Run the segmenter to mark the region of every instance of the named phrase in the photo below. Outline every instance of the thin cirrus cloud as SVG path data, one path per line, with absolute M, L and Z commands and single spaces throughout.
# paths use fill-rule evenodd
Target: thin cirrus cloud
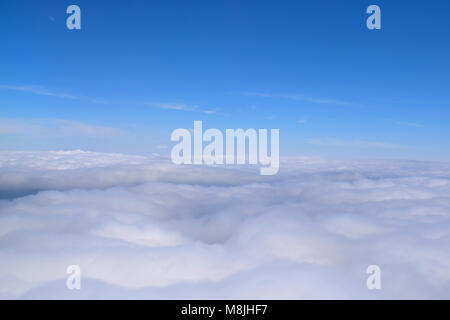
M 243 91 L 242 94 L 248 96 L 260 97 L 265 98 L 273 98 L 284 99 L 309 102 L 317 104 L 333 105 L 340 106 L 357 106 L 357 104 L 351 102 L 334 99 L 323 98 L 306 96 L 305 95 L 291 94 L 273 94 L 269 93 L 255 92 Z
M 424 125 L 418 123 L 410 122 L 399 121 L 395 123 L 398 125 L 410 127 L 417 128 L 424 128 Z
M 46 87 L 31 85 L 16 86 L 10 85 L 0 85 L 0 89 L 16 91 L 30 93 L 43 96 L 47 96 L 59 98 L 63 99 L 78 100 L 82 100 L 98 104 L 107 104 L 108 102 L 104 100 L 90 97 L 82 95 L 76 95 L 68 93 L 61 92 L 45 88 Z
M 375 141 L 353 140 L 343 140 L 332 138 L 313 138 L 307 140 L 307 143 L 313 145 L 333 147 L 340 147 L 363 148 L 378 148 L 387 149 L 404 148 L 405 146 L 389 143 Z
M 0 118 L 0 135 L 21 135 L 33 137 L 97 137 L 104 138 L 113 137 L 125 134 L 124 130 L 117 128 L 98 126 L 96 126 L 72 120 L 56 119 L 20 119 Z
M 303 157 L 282 160 L 280 174 L 270 177 L 260 176 L 257 170 L 244 167 L 234 168 L 173 165 L 169 160 L 119 154 L 98 153 L 76 150 L 44 152 L 0 152 L 0 197 L 0 250 L 0 298 L 84 298 L 235 299 L 359 299 L 363 298 L 396 299 L 450 299 L 450 164 L 412 161 L 335 161 Z M 82 268 L 82 290 L 75 292 L 66 289 L 66 267 L 73 263 Z M 372 264 L 378 264 L 382 271 L 382 290 L 372 291 L 366 288 L 366 267 Z
M 217 113 L 217 109 L 203 109 L 197 106 L 192 106 L 182 103 L 178 103 L 158 102 L 152 102 L 146 104 L 162 109 L 174 110 L 179 111 L 183 111 L 198 112 L 206 114 L 215 114 Z

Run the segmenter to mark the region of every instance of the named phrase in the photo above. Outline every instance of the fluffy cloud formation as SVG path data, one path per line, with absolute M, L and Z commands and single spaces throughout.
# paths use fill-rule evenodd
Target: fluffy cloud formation
M 61 152 L 0 152 L 0 234 L 0 298 L 236 298 L 285 298 L 289 299 L 314 298 L 450 298 L 450 164 L 403 161 L 331 161 L 311 158 L 286 159 L 281 163 L 279 175 L 259 176 L 258 168 L 177 166 L 164 159 L 78 151 Z M 373 264 L 381 267 L 382 290 L 372 292 L 366 288 L 366 267 Z M 66 288 L 66 267 L 75 264 L 82 269 L 82 289 L 71 291 Z

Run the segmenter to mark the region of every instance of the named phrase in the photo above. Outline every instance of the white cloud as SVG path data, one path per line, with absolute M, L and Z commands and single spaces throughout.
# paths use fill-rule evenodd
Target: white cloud
M 156 107 L 164 109 L 179 110 L 187 110 L 188 108 L 188 106 L 184 104 L 165 103 L 162 102 L 156 102 L 152 104 Z
M 83 123 L 78 121 L 58 119 L 20 119 L 0 118 L 0 134 L 27 135 L 33 137 L 71 137 L 75 136 L 88 137 L 110 137 L 120 135 L 124 133 L 122 129 L 108 127 L 96 126 Z
M 340 147 L 373 148 L 392 149 L 399 148 L 403 148 L 406 146 L 402 146 L 390 143 L 373 141 L 354 140 L 350 140 L 350 141 L 332 138 L 314 138 L 306 140 L 308 144 L 323 146 Z
M 241 168 L 174 166 L 167 160 L 125 155 L 74 151 L 53 152 L 18 152 L 0 153 L 0 192 L 6 200 L 0 200 L 0 297 L 49 298 L 395 298 L 450 298 L 450 164 L 406 161 L 332 161 L 313 158 L 293 158 L 283 160 L 279 175 L 267 177 L 259 176 L 257 168 Z M 72 263 L 82 267 L 82 289 L 77 292 L 65 289 L 66 267 Z M 376 292 L 365 289 L 366 267 L 372 264 L 380 265 L 382 272 L 382 290 Z
M 253 92 L 245 91 L 241 93 L 247 96 L 251 96 L 265 98 L 272 98 L 285 99 L 297 101 L 302 101 L 309 102 L 317 104 L 333 105 L 340 106 L 356 106 L 356 104 L 346 101 L 339 100 L 335 99 L 323 98 L 313 97 L 295 94 L 273 94 L 269 93 Z
M 157 102 L 150 103 L 151 106 L 163 109 L 175 110 L 180 111 L 189 111 L 202 113 L 207 114 L 215 114 L 217 113 L 217 109 L 203 109 L 197 106 L 190 106 L 183 103 L 176 103 L 158 102 Z
M 56 97 L 56 98 L 76 100 L 83 100 L 88 101 L 94 103 L 103 104 L 107 104 L 106 100 L 94 98 L 82 95 L 76 95 L 68 93 L 60 92 L 45 88 L 41 86 L 29 85 L 16 86 L 10 85 L 0 85 L 0 89 L 18 91 L 22 92 L 26 92 L 38 95 Z
M 405 126 L 417 128 L 421 128 L 425 127 L 421 124 L 416 123 L 412 122 L 408 122 L 400 121 L 395 123 L 402 126 Z

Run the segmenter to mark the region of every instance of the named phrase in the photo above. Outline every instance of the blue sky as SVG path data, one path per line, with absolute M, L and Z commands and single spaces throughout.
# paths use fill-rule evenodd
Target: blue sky
M 391 158 L 449 160 L 450 76 L 450 3 L 446 1 L 170 1 L 19 1 L 0 2 L 0 149 L 21 150 L 77 149 L 144 154 L 159 153 L 167 155 L 171 148 L 170 133 L 177 128 L 192 128 L 194 120 L 203 120 L 204 126 L 218 128 L 280 128 L 280 156 L 309 155 L 331 157 Z M 366 7 L 371 4 L 380 5 L 382 17 L 382 30 L 366 29 Z M 66 9 L 72 3 L 81 7 L 82 30 L 66 29 Z

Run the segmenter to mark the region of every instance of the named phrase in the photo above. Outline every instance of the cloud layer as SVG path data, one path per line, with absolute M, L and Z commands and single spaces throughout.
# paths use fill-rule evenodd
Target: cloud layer
M 450 164 L 404 161 L 329 161 L 312 158 L 284 159 L 278 175 L 269 177 L 259 176 L 257 168 L 176 166 L 167 160 L 125 155 L 76 151 L 56 152 L 0 152 L 0 246 L 0 298 L 301 298 L 450 298 Z M 82 289 L 74 292 L 66 288 L 66 267 L 73 264 L 80 265 L 82 272 Z M 373 264 L 380 266 L 382 273 L 382 291 L 371 291 L 366 288 L 366 267 Z

